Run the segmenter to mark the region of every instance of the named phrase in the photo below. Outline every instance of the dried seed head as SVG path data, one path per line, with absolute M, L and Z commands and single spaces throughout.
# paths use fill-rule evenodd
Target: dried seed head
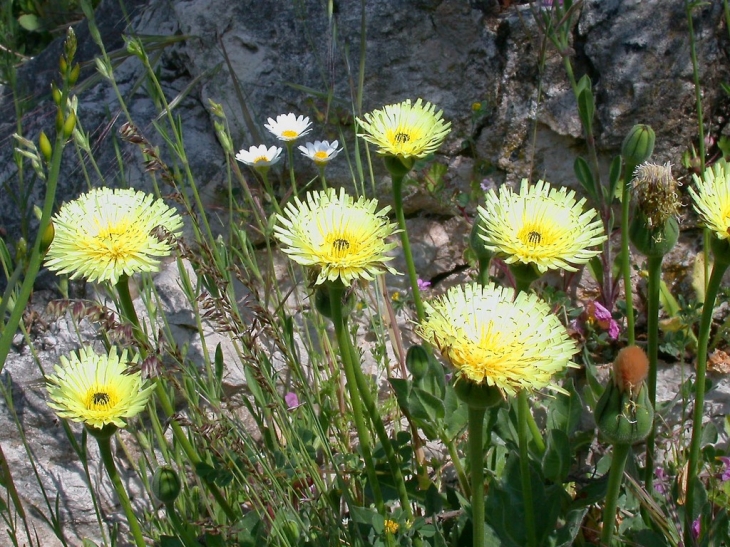
M 649 229 L 663 226 L 669 218 L 678 215 L 681 203 L 679 199 L 678 190 L 679 183 L 672 177 L 671 162 L 661 165 L 645 162 L 638 166 L 634 173 L 633 186 L 639 208 L 647 220 Z

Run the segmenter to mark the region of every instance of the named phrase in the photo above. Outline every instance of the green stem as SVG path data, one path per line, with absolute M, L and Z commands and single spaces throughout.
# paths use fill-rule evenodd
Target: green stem
M 262 178 L 265 190 L 271 199 L 274 208 L 277 214 L 281 214 L 282 212 L 275 194 L 268 178 L 268 167 L 258 170 Z
M 613 447 L 613 453 L 611 465 L 609 473 L 609 482 L 603 514 L 603 525 L 601 545 L 605 547 L 610 547 L 611 540 L 614 532 L 618 499 L 621 485 L 623 481 L 624 468 L 630 448 L 630 444 L 615 444 Z
M 635 165 L 626 163 L 624 173 L 624 179 L 622 187 L 622 193 L 621 236 L 621 265 L 623 277 L 626 306 L 626 314 L 628 345 L 635 345 L 635 328 L 631 274 L 630 254 L 629 245 L 629 219 L 630 191 L 630 185 L 631 179 Z
M 518 432 L 520 463 L 521 481 L 522 485 L 526 532 L 527 536 L 527 546 L 534 547 L 537 545 L 536 540 L 533 493 L 529 465 L 528 442 L 528 416 L 530 412 L 527 396 L 527 391 L 523 389 L 518 392 Z
M 425 311 L 418 286 L 418 279 L 409 241 L 403 208 L 402 189 L 404 175 L 391 174 L 394 200 L 394 207 L 400 231 L 400 236 L 412 291 L 417 314 L 418 321 L 422 323 L 425 319 Z
M 372 457 L 370 436 L 363 417 L 361 398 L 357 388 L 357 380 L 353 365 L 349 339 L 342 312 L 342 299 L 345 287 L 338 283 L 330 283 L 329 286 L 331 318 L 333 322 L 338 342 L 350 397 L 354 420 L 358 435 L 368 478 L 373 494 L 378 512 L 383 515 L 385 514 L 384 504 Z
M 484 474 L 483 423 L 486 409 L 481 407 L 477 408 L 469 406 L 468 415 L 468 448 L 471 479 L 471 494 L 473 537 L 473 547 L 484 547 L 485 543 L 484 484 Z
M 441 442 L 447 447 L 452 463 L 457 474 L 458 480 L 463 492 L 464 496 L 469 497 L 471 496 L 471 490 L 467 476 L 461 463 L 456 445 L 453 439 L 449 440 L 444 433 L 441 437 Z
M 400 500 L 402 508 L 405 512 L 406 516 L 409 520 L 413 518 L 413 514 L 407 491 L 406 485 L 398 459 L 386 430 L 384 424 L 373 399 L 368 384 L 361 367 L 356 357 L 357 353 L 351 342 L 350 336 L 346 336 L 347 345 L 351 356 L 353 356 L 353 370 L 359 393 L 366 410 L 374 427 L 379 440 L 385 452 Z M 346 324 L 344 317 L 342 321 Z
M 195 466 L 202 461 L 189 440 L 185 432 L 174 417 L 174 408 L 160 379 L 157 378 L 155 391 L 162 407 L 167 416 L 172 417 L 170 421 L 175 438 L 183 449 L 190 462 Z M 133 324 L 135 336 L 140 343 L 140 350 L 143 355 L 146 341 L 141 330 L 139 320 L 133 305 L 128 282 L 128 276 L 122 275 L 115 286 L 125 318 Z M 216 485 L 209 479 L 203 479 L 211 494 L 224 512 L 233 523 L 238 517 Z
M 200 547 L 200 544 L 194 536 L 190 532 L 180 518 L 174 506 L 174 503 L 165 503 L 166 513 L 179 537 L 185 547 Z
M 289 167 L 291 185 L 293 194 L 297 198 L 298 194 L 294 169 L 293 152 L 293 141 L 287 141 L 286 143 Z
M 727 252 L 728 243 L 722 242 L 725 247 L 724 252 L 714 252 L 715 261 L 707 287 L 706 295 L 700 322 L 697 347 L 695 393 L 692 433 L 687 471 L 687 487 L 685 509 L 685 541 L 687 545 L 692 545 L 691 529 L 692 523 L 697 512 L 694 506 L 694 483 L 697 477 L 700 458 L 700 443 L 702 432 L 702 424 L 704 405 L 708 344 L 713 315 L 714 304 L 725 272 L 730 264 L 730 256 Z
M 657 366 L 658 358 L 658 333 L 659 299 L 663 256 L 648 258 L 648 295 L 647 318 L 647 335 L 648 339 L 647 354 L 649 360 L 648 387 L 649 400 L 652 408 L 656 407 Z M 653 425 L 646 442 L 645 486 L 647 492 L 653 492 L 654 465 L 655 427 Z
M 97 438 L 100 454 L 104 465 L 115 489 L 121 505 L 126 515 L 129 527 L 137 547 L 146 547 L 146 545 L 141 528 L 131 505 L 130 500 L 119 476 L 117 472 L 111 449 L 111 437 Z

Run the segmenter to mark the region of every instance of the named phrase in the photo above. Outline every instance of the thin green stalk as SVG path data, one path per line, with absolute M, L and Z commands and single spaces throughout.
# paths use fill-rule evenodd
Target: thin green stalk
M 530 471 L 529 466 L 528 441 L 528 417 L 530 412 L 526 389 L 521 389 L 518 394 L 517 406 L 518 414 L 518 432 L 520 463 L 521 481 L 523 493 L 523 497 L 527 543 L 528 547 L 537 547 L 536 537 L 534 511 L 534 504 Z
M 663 256 L 648 258 L 648 296 L 647 319 L 647 335 L 648 339 L 647 354 L 649 361 L 649 368 L 647 385 L 651 407 L 656 408 L 657 364 L 658 358 L 658 334 L 659 300 L 661 277 L 661 271 Z M 655 426 L 653 426 L 647 438 L 646 443 L 645 484 L 647 492 L 653 492 L 654 466 Z
M 340 284 L 330 283 L 329 287 L 331 318 L 335 328 L 348 387 L 354 419 L 359 439 L 368 478 L 373 494 L 378 512 L 383 515 L 385 514 L 384 504 L 372 456 L 370 435 L 364 420 L 360 396 L 357 389 L 357 381 L 352 360 L 352 355 L 349 345 L 349 339 L 342 312 L 342 299 L 345 287 Z
M 275 194 L 268 178 L 268 167 L 257 170 L 262 178 L 265 190 L 270 197 L 276 213 L 281 214 L 282 212 Z
M 133 325 L 135 336 L 143 347 L 145 342 L 129 290 L 128 276 L 122 275 L 115 286 L 120 302 L 123 314 Z M 183 449 L 190 462 L 194 465 L 201 463 L 201 459 L 182 428 L 176 419 L 171 419 L 170 422 L 175 438 Z M 203 479 L 209 491 L 231 522 L 235 522 L 238 517 L 229 504 L 217 486 L 209 479 Z M 160 379 L 156 379 L 155 391 L 159 401 L 166 415 L 170 417 L 174 416 L 174 408 Z
M 464 496 L 469 497 L 471 496 L 471 488 L 463 466 L 459 457 L 458 451 L 455 443 L 444 435 L 441 438 L 441 442 L 447 447 L 452 463 L 457 474 L 458 480 L 463 492 Z
M 295 174 L 294 170 L 293 151 L 293 141 L 287 141 L 286 143 L 291 184 L 292 192 L 295 197 L 298 197 Z
M 117 472 L 111 449 L 111 436 L 107 437 L 97 437 L 100 454 L 104 465 L 115 489 L 121 505 L 125 513 L 130 530 L 137 547 L 146 547 L 146 543 L 139 523 L 131 505 L 131 503 L 123 484 Z
M 634 166 L 626 165 L 624 175 L 624 179 L 622 187 L 622 193 L 621 236 L 621 266 L 623 278 L 626 307 L 626 314 L 628 345 L 635 345 L 635 326 L 631 277 L 631 271 L 629 241 L 629 207 L 631 198 L 630 195 L 630 184 Z M 629 166 L 633 168 L 629 171 Z
M 473 547 L 485 547 L 484 480 L 483 423 L 486 409 L 482 407 L 476 407 L 469 406 L 468 413 L 468 448 L 471 482 L 471 495 L 473 538 Z
M 727 251 L 728 244 L 724 241 L 717 244 L 724 244 L 724 252 L 714 252 L 715 261 L 707 287 L 706 295 L 700 322 L 697 349 L 696 366 L 695 395 L 692 431 L 687 469 L 687 487 L 685 509 L 685 541 L 687 545 L 692 545 L 691 528 L 696 512 L 695 507 L 694 484 L 697 477 L 700 460 L 700 442 L 702 434 L 702 422 L 704 410 L 705 382 L 707 363 L 708 344 L 713 315 L 714 305 L 725 272 L 730 264 L 730 255 Z
M 403 207 L 402 190 L 404 175 L 396 175 L 391 173 L 394 201 L 394 207 L 400 231 L 400 235 L 409 278 L 413 294 L 417 315 L 418 321 L 422 323 L 425 319 L 425 311 L 418 285 L 418 280 L 407 231 Z
M 615 444 L 613 447 L 613 453 L 611 465 L 609 473 L 609 481 L 603 514 L 603 524 L 601 544 L 605 547 L 610 547 L 611 542 L 614 532 L 618 500 L 620 489 L 623 479 L 625 465 L 630 448 L 630 444 Z
M 400 500 L 402 508 L 409 520 L 413 518 L 413 513 L 402 472 L 398 459 L 384 425 L 371 394 L 369 386 L 356 357 L 357 353 L 349 336 L 345 336 L 350 354 L 353 358 L 353 370 L 359 393 L 366 410 L 375 429 L 377 435 L 385 452 Z M 343 319 L 346 326 L 346 320 Z
M 165 503 L 166 513 L 172 524 L 174 529 L 185 547 L 200 547 L 200 544 L 187 528 L 178 515 L 173 502 Z

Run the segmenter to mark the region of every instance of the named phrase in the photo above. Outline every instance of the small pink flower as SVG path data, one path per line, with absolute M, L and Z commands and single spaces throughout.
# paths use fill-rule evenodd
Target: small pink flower
M 284 400 L 289 410 L 292 410 L 302 405 L 301 404 L 296 393 L 292 392 L 287 392 L 284 397 Z
M 431 286 L 431 282 L 418 278 L 417 283 L 418 288 L 421 292 L 422 291 L 430 287 Z
M 701 530 L 701 526 L 700 519 L 699 517 L 694 521 L 693 522 L 691 528 L 691 532 L 694 539 L 698 539 L 700 535 Z
M 721 474 L 720 479 L 723 482 L 727 482 L 730 478 L 730 457 L 726 457 L 722 456 L 717 458 L 722 461 L 725 466 Z
M 608 330 L 609 337 L 614 340 L 618 339 L 619 333 L 619 328 L 618 323 L 614 320 L 610 311 L 598 301 L 594 301 L 588 304 L 587 309 L 589 316 L 592 316 L 601 328 Z

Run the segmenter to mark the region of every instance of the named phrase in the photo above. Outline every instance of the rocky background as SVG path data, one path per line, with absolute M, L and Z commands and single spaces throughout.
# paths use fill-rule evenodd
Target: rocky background
M 104 0 L 95 13 L 108 52 L 119 52 L 115 78 L 136 125 L 170 159 L 152 125 L 159 111 L 147 90 L 140 60 L 125 53 L 122 34 L 137 34 L 146 41 L 168 99 L 185 94 L 173 112 L 182 125 L 189 159 L 206 206 L 215 209 L 226 187 L 226 160 L 215 134 L 209 99 L 224 105 L 236 148 L 274 141 L 263 127 L 267 118 L 288 112 L 306 115 L 316 122 L 309 139 L 339 139 L 347 148 L 326 172 L 330 185 L 353 185 L 349 163 L 354 157 L 352 110 L 356 104 L 361 44 L 365 47 L 362 112 L 418 96 L 437 105 L 452 124 L 452 131 L 436 160 L 448 166 L 442 191 L 436 196 L 413 186 L 407 201 L 418 269 L 426 280 L 460 267 L 475 202 L 461 203 L 457 198 L 477 188 L 517 182 L 523 177 L 544 178 L 557 185 L 578 186 L 572 168 L 575 157 L 585 152 L 577 110 L 560 54 L 546 41 L 535 21 L 540 2 L 507 6 L 494 0 L 336 1 L 330 18 L 325 1 L 135 0 Z M 634 123 L 649 123 L 657 134 L 654 161 L 674 163 L 676 176 L 688 176 L 679 160 L 697 139 L 695 91 L 684 0 L 584 0 L 568 52 L 577 77 L 590 76 L 596 96 L 596 133 L 600 164 L 607 166 Z M 76 344 L 76 334 L 63 319 L 40 327 L 35 356 L 19 337 L 2 374 L 41 467 L 40 476 L 53 496 L 58 490 L 69 539 L 98 533 L 82 473 L 64 436 L 45 404 L 38 363 L 47 370 Z M 84 168 L 96 184 L 152 188 L 136 147 L 121 141 L 116 132 L 125 120 L 109 83 L 97 77 L 92 58 L 100 52 L 83 22 L 76 27 L 80 60 L 85 62 L 78 88 L 80 123 L 89 134 L 104 181 L 68 146 L 58 193 L 59 204 L 85 190 Z M 727 97 L 720 84 L 730 81 L 729 45 L 720 2 L 709 2 L 693 11 L 709 154 L 716 155 L 719 137 L 730 134 Z M 34 222 L 27 203 L 41 203 L 44 190 L 41 180 L 20 189 L 11 136 L 17 129 L 14 98 L 8 88 L 0 96 L 0 233 L 11 246 L 27 229 L 31 236 Z M 51 132 L 55 108 L 50 98 L 50 83 L 56 74 L 61 45 L 58 41 L 19 70 L 24 136 L 36 140 L 41 129 Z M 8 404 L 0 405 L 0 443 L 12 470 L 28 465 L 23 446 L 10 418 Z M 45 504 L 32 475 L 15 479 L 25 499 L 41 508 Z M 39 277 L 36 309 L 42 314 L 44 298 L 52 298 L 55 279 L 46 272 Z M 664 399 L 669 399 L 681 375 L 692 371 L 675 367 L 664 371 Z M 708 415 L 722 416 L 730 410 L 721 389 L 710 397 Z M 389 200 L 387 177 L 374 157 L 378 198 Z M 301 187 L 316 174 L 304 161 L 296 163 Z M 39 521 L 42 545 L 56 545 Z M 288 173 L 277 174 L 282 185 Z M 115 145 L 124 165 L 120 169 Z

